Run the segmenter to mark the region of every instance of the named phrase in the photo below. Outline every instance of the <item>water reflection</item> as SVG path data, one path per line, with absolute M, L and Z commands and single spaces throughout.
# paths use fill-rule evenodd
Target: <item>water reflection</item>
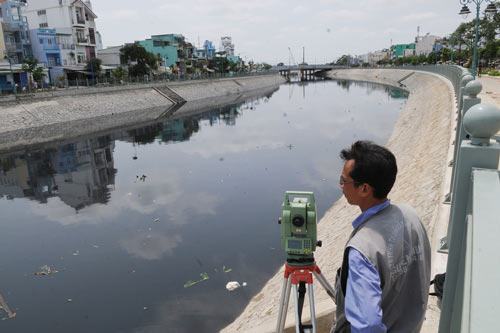
M 226 106 L 196 115 L 173 119 L 167 119 L 161 122 L 152 123 L 145 126 L 124 131 L 116 131 L 96 137 L 91 137 L 54 146 L 49 145 L 38 149 L 0 155 L 0 196 L 10 200 L 17 198 L 29 198 L 45 204 L 49 198 L 58 197 L 66 204 L 78 211 L 85 207 L 96 203 L 107 204 L 114 186 L 116 170 L 113 157 L 116 140 L 133 143 L 135 145 L 146 145 L 158 141 L 165 143 L 175 143 L 189 140 L 193 134 L 199 131 L 201 122 L 207 121 L 210 126 L 221 123 L 227 126 L 235 126 L 237 117 L 245 110 L 251 110 L 260 103 L 258 99 L 252 99 L 242 104 Z
M 17 153 L 4 156 L 0 156 L 0 161 L 2 168 L 0 175 L 0 196 L 10 199 L 26 197 L 44 203 L 51 197 L 59 197 L 64 203 L 78 211 L 86 206 L 96 203 L 106 204 L 109 200 L 111 187 L 115 181 L 114 177 L 115 173 L 113 156 L 114 142 L 109 135 L 95 138 L 90 138 L 66 144 L 53 148 L 42 149 L 35 151 Z

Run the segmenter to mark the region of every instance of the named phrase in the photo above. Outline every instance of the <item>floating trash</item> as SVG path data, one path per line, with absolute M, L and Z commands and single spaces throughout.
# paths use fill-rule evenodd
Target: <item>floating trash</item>
M 1 293 L 0 294 L 0 310 L 4 310 L 7 315 L 8 316 L 1 319 L 3 320 L 12 319 L 16 317 L 16 313 L 11 310 Z
M 93 248 L 97 248 L 95 249 L 99 248 L 99 246 L 94 244 L 93 246 L 92 244 Z
M 65 301 L 67 301 L 67 303 L 69 303 L 73 301 L 71 298 L 69 298 Z
M 232 269 L 230 268 L 225 267 L 227 266 L 223 266 L 223 271 L 224 273 L 228 273 L 232 271 Z
M 79 254 L 79 250 L 76 250 L 75 253 L 74 251 L 72 255 L 75 256 L 79 256 L 80 252 Z
M 39 271 L 35 272 L 34 275 L 39 276 L 45 276 L 52 275 L 58 273 L 58 271 L 54 268 L 47 265 L 42 265 L 44 266 L 41 266 Z
M 241 287 L 242 286 L 238 283 L 240 282 L 235 281 L 231 281 L 226 284 L 226 289 L 229 291 L 233 291 Z
M 193 286 L 199 283 L 209 279 L 209 277 L 207 273 L 205 272 L 203 273 L 201 273 L 200 276 L 201 279 L 196 281 L 192 280 L 190 280 L 184 284 L 184 288 L 188 288 Z
M 153 221 L 153 222 L 158 223 L 160 222 L 160 219 L 159 218 L 155 218 Z

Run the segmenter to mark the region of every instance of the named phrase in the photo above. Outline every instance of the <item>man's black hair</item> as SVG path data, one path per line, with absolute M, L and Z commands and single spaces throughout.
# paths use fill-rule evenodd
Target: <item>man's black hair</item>
M 339 156 L 345 161 L 350 160 L 354 160 L 354 167 L 350 175 L 356 185 L 367 183 L 373 188 L 375 198 L 382 199 L 386 198 L 395 183 L 397 171 L 397 166 L 395 157 L 389 150 L 370 141 L 357 141 L 348 149 L 343 149 Z

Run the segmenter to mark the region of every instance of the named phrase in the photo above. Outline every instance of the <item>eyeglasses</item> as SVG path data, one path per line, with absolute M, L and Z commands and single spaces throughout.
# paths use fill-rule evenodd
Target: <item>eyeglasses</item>
M 345 186 L 343 185 L 348 184 L 352 183 L 355 184 L 359 184 L 359 182 L 357 182 L 354 180 L 345 180 L 343 176 L 341 175 L 339 179 L 339 185 L 341 186 Z

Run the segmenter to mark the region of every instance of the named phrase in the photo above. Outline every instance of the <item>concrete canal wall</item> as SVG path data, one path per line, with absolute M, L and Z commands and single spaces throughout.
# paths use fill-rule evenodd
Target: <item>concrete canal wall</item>
M 358 70 L 337 70 L 329 73 L 330 78 L 374 82 L 403 88 L 411 93 L 386 146 L 393 151 L 397 158 L 399 171 L 397 181 L 390 195 L 390 199 L 395 203 L 408 203 L 415 207 L 423 221 L 433 244 L 433 271 L 444 271 L 443 260 L 436 254 L 437 240 L 446 233 L 447 213 L 449 208 L 441 203 L 445 193 L 449 187 L 449 180 L 450 169 L 447 165 L 451 155 L 452 130 L 455 117 L 456 108 L 452 86 L 447 80 L 436 75 L 420 72 L 386 69 L 375 70 L 362 69 Z M 358 208 L 350 206 L 343 197 L 332 205 L 320 221 L 318 228 L 318 239 L 323 240 L 323 246 L 316 251 L 316 259 L 325 277 L 333 284 L 336 271 L 341 263 L 343 247 L 352 229 L 351 222 L 360 212 Z M 225 328 L 222 332 L 253 332 L 257 333 L 274 332 L 283 277 L 283 269 L 280 269 L 250 302 L 244 311 L 232 324 Z M 315 290 L 316 308 L 319 327 L 318 332 L 328 332 L 333 319 L 334 304 L 318 284 Z M 430 297 L 428 309 L 422 332 L 435 332 L 439 318 L 439 311 L 434 297 Z M 291 300 L 287 318 L 287 327 L 291 327 L 294 321 L 293 302 Z M 306 299 L 304 310 L 304 322 L 309 312 Z M 294 327 L 286 332 L 295 332 Z
M 278 75 L 261 75 L 257 76 L 214 80 L 193 81 L 100 88 L 88 88 L 41 93 L 32 98 L 24 98 L 18 101 L 0 99 L 0 151 L 6 151 L 25 146 L 89 134 L 93 132 L 128 126 L 158 119 L 173 110 L 173 102 L 157 90 L 167 87 L 188 102 L 181 109 L 191 112 L 213 106 L 219 106 L 239 100 L 246 95 L 251 95 L 255 92 L 276 89 L 285 81 Z

